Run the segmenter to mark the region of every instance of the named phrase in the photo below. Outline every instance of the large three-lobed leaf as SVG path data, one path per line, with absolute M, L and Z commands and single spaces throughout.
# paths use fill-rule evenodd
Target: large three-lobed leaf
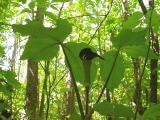
M 18 32 L 23 36 L 30 36 L 28 41 L 25 47 L 25 49 L 21 57 L 21 59 L 25 59 L 40 60 L 47 60 L 51 59 L 57 55 L 59 47 L 59 44 L 61 44 L 71 32 L 72 31 L 72 27 L 70 23 L 67 20 L 63 19 L 59 19 L 55 28 L 48 28 L 43 26 L 40 22 L 36 21 L 29 22 L 28 24 L 24 25 L 12 25 L 14 32 Z

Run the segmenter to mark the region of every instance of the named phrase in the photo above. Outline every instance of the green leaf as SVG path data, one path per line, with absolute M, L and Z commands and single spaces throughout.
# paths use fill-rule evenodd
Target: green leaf
M 127 46 L 123 48 L 122 52 L 125 52 L 128 56 L 135 57 L 146 57 L 148 49 L 148 45 L 141 45 L 137 46 Z M 158 56 L 151 50 L 150 49 L 148 58 L 153 59 L 158 59 Z
M 28 24 L 24 25 L 13 25 L 13 28 L 14 32 L 19 32 L 24 36 L 29 35 L 31 36 L 25 47 L 25 49 L 21 57 L 21 59 L 30 59 L 38 61 L 43 60 L 47 60 L 51 59 L 57 55 L 59 47 L 58 45 L 62 42 L 63 42 L 66 37 L 71 33 L 72 29 L 71 23 L 70 25 L 67 20 L 59 19 L 57 22 L 57 27 L 53 28 L 48 28 L 44 27 L 41 23 L 36 21 L 30 22 Z
M 69 2 L 71 0 L 52 0 L 52 2 Z
M 57 16 L 51 12 L 46 11 L 44 12 L 45 16 L 46 16 L 51 19 L 48 20 L 52 20 L 51 21 L 54 25 L 57 21 Z
M 5 52 L 4 51 L 4 47 L 0 46 L 0 56 L 3 56 Z
M 53 10 L 57 10 L 58 12 L 58 8 L 56 7 L 55 6 L 55 5 L 51 5 L 51 7 Z
M 141 23 L 142 20 L 141 20 L 143 16 L 144 16 L 142 12 L 137 12 L 133 13 L 133 15 L 129 17 L 127 21 L 123 24 L 123 27 L 126 29 L 133 29 L 134 28 Z
M 26 13 L 24 12 L 30 13 L 33 11 L 27 8 L 25 10 L 24 8 L 21 12 L 22 13 Z
M 81 120 L 81 118 L 79 114 L 77 113 L 73 113 L 69 118 L 69 120 Z
M 55 38 L 62 42 L 63 42 L 63 41 L 72 31 L 72 25 L 65 19 L 58 19 L 57 22 L 57 26 L 53 32 Z
M 58 43 L 55 43 L 57 42 L 53 40 L 48 38 L 44 39 L 37 38 L 39 39 L 33 38 L 35 39 L 30 38 L 27 43 L 25 47 L 25 49 L 21 57 L 22 61 L 24 59 L 31 59 L 36 61 L 45 60 L 49 60 L 55 57 L 58 53 L 59 47 Z
M 54 40 L 58 42 L 63 42 L 66 37 L 70 34 L 72 30 L 72 26 L 71 25 L 67 20 L 63 19 L 59 19 L 58 21 L 57 19 L 57 26 L 54 28 L 48 28 L 43 26 L 42 23 L 41 23 L 37 21 L 33 21 L 28 23 L 29 24 L 23 25 L 16 25 L 16 24 L 12 26 L 12 27 L 14 31 L 14 32 L 18 32 L 21 33 L 22 36 L 26 36 L 30 35 L 32 38 L 32 39 L 36 38 L 37 39 L 44 39 L 44 40 L 49 38 L 50 39 Z
M 35 5 L 35 1 L 31 1 L 28 6 L 29 6 L 29 7 L 31 10 L 34 9 Z
M 44 10 L 50 5 L 50 1 L 46 0 L 36 0 L 37 4 L 37 6 L 41 6 L 39 7 L 44 8 Z
M 151 20 L 153 30 L 156 32 L 159 30 L 160 22 L 160 14 L 157 13 L 156 10 L 153 10 L 152 16 L 152 20 L 151 18 L 152 22 Z M 147 12 L 147 20 L 146 21 L 148 25 L 150 21 L 151 11 Z
M 23 36 L 27 36 L 29 35 L 36 38 L 42 38 L 51 37 L 50 35 L 52 31 L 52 28 L 45 28 L 40 22 L 36 21 L 32 21 L 32 22 L 30 21 L 29 23 L 25 25 L 20 25 L 22 24 L 18 25 L 16 24 L 12 26 L 12 27 L 14 31 L 14 32 L 18 32 Z
M 113 37 L 112 40 L 113 45 L 117 48 L 122 47 L 136 45 L 144 45 L 146 41 L 145 36 L 146 38 L 146 29 L 140 29 L 139 27 L 139 30 L 134 30 L 134 31 L 130 29 L 122 29 L 122 30 L 118 35 L 117 37 Z
M 20 84 L 16 79 L 16 74 L 14 72 L 10 71 L 8 71 L 0 70 L 0 92 L 1 92 L 5 95 L 10 96 L 14 90 L 15 89 L 19 89 L 21 85 Z
M 121 104 L 115 104 L 108 102 L 104 101 L 100 103 L 94 105 L 94 110 L 98 112 L 100 114 L 104 116 L 111 116 L 115 118 L 118 118 L 123 117 L 123 118 L 127 117 L 132 118 L 133 116 L 133 112 L 131 108 L 127 106 L 125 106 Z
M 145 113 L 144 113 L 142 118 L 144 119 L 142 120 L 151 120 L 155 119 L 155 120 L 159 118 L 160 118 L 160 104 L 155 104 L 157 105 L 154 105 L 150 108 L 145 111 Z
M 0 93 L 1 91 L 4 95 L 9 96 L 12 94 L 12 91 L 7 90 L 6 85 L 4 85 L 0 83 Z
M 83 64 L 80 58 L 79 59 L 79 54 L 82 49 L 84 48 L 88 48 L 88 47 L 92 49 L 94 51 L 95 51 L 92 47 L 84 43 L 76 43 L 70 42 L 65 44 L 66 48 L 65 46 L 65 51 L 66 53 L 72 68 L 74 76 L 76 80 L 77 81 L 83 84 L 84 84 L 84 73 Z M 91 72 L 90 76 L 91 78 L 91 84 L 94 81 L 97 74 L 97 68 L 98 68 L 96 63 L 97 59 L 93 60 L 92 59 Z
M 14 72 L 10 71 L 3 71 L 2 75 L 4 76 L 8 84 L 12 86 L 12 87 L 17 89 L 20 88 L 20 84 L 16 78 L 16 74 Z
M 98 112 L 100 114 L 104 116 L 112 116 L 114 113 L 114 109 L 113 104 L 105 101 L 102 102 L 94 105 L 94 110 Z
M 114 107 L 114 113 L 115 115 L 113 116 L 122 117 L 131 117 L 129 118 L 133 117 L 134 114 L 133 113 L 132 109 L 129 107 L 125 106 L 121 104 L 115 104 Z
M 116 62 L 113 69 L 111 76 L 107 85 L 107 88 L 111 90 L 113 90 L 118 87 L 118 86 L 121 82 L 122 78 L 123 80 L 125 68 L 124 66 L 123 59 L 119 54 L 116 60 Z M 117 52 L 118 51 L 110 51 L 106 53 L 103 56 L 105 60 L 106 61 L 100 61 L 100 72 L 101 78 L 103 81 L 107 81 L 106 80 L 109 75 L 111 69 L 113 65 Z
M 45 14 L 46 16 L 54 20 L 57 20 L 57 16 L 51 12 L 46 11 Z
M 25 4 L 27 0 L 19 0 L 19 2 L 23 2 L 21 3 Z

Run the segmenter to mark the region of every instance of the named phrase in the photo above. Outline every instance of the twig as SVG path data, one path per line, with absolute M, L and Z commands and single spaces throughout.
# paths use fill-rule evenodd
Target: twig
M 82 15 L 79 15 L 71 17 L 66 18 L 68 19 L 72 19 L 75 18 L 84 17 L 95 16 L 95 14 L 86 14 Z M 97 15 L 100 16 L 106 16 L 106 14 L 102 15 Z

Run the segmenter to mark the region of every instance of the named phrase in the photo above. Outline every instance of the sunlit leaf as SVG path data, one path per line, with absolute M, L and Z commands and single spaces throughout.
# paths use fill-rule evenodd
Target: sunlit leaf
M 63 19 L 59 19 L 58 21 L 57 19 L 57 24 L 55 28 L 48 28 L 43 26 L 40 22 L 36 21 L 29 22 L 28 24 L 24 25 L 16 25 L 16 24 L 12 26 L 14 31 L 14 32 L 18 32 L 21 33 L 22 36 L 26 36 L 30 35 L 32 38 L 32 39 L 36 38 L 36 39 L 40 38 L 41 39 L 48 39 L 48 38 L 58 42 L 63 42 L 67 36 L 71 33 L 72 29 L 72 26 L 71 25 L 67 20 Z
M 128 46 L 124 47 L 122 51 L 126 53 L 128 56 L 133 57 L 146 57 L 147 56 L 148 46 L 146 45 L 140 45 L 138 46 Z M 158 59 L 158 56 L 151 50 L 150 49 L 148 58 L 153 59 Z
M 4 51 L 4 47 L 0 46 L 0 56 L 3 56 L 5 52 Z
M 24 25 L 13 25 L 13 29 L 15 32 L 19 32 L 24 36 L 30 35 L 30 38 L 25 47 L 25 49 L 22 55 L 21 59 L 25 59 L 40 60 L 47 60 L 51 59 L 55 56 L 57 55 L 59 46 L 58 45 L 65 40 L 66 37 L 71 33 L 72 29 L 71 23 L 70 25 L 67 20 L 59 19 L 57 22 L 57 27 L 53 28 L 48 28 L 44 27 L 41 23 L 36 21 L 30 22 L 28 24 Z
M 16 74 L 14 72 L 10 71 L 3 71 L 3 75 L 6 80 L 6 82 L 14 88 L 17 88 L 17 90 L 20 86 L 20 84 L 16 78 Z
M 132 29 L 141 23 L 142 20 L 141 20 L 143 16 L 144 16 L 142 12 L 136 12 L 134 13 L 133 14 L 133 15 L 129 17 L 127 21 L 123 24 L 123 27 L 126 29 Z
M 72 0 L 70 0 L 52 0 L 52 2 L 68 2 Z
M 31 10 L 34 9 L 35 5 L 35 1 L 31 1 L 28 6 L 29 6 L 29 7 Z
M 153 10 L 152 17 L 151 15 L 151 11 L 148 11 L 147 14 L 147 20 L 146 21 L 148 25 L 150 21 L 150 16 L 151 18 L 152 22 L 151 20 L 153 30 L 156 32 L 159 30 L 160 22 L 160 14 L 158 14 L 156 10 Z
M 16 74 L 14 72 L 10 71 L 8 71 L 0 70 L 0 93 L 1 91 L 4 95 L 9 96 L 13 93 L 14 89 L 19 89 L 21 85 L 20 84 L 16 78 Z
M 119 33 L 117 37 L 113 37 L 112 40 L 113 45 L 117 48 L 121 47 L 130 46 L 135 45 L 133 46 L 138 45 L 144 45 L 146 41 L 146 31 L 147 33 L 146 29 L 141 29 L 134 31 L 130 29 L 122 29 L 120 33 Z

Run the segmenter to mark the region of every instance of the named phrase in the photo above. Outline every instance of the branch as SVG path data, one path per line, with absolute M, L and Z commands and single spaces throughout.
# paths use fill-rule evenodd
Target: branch
M 139 3 L 142 10 L 144 14 L 145 16 L 147 12 L 146 6 L 144 4 L 143 0 L 138 0 Z

